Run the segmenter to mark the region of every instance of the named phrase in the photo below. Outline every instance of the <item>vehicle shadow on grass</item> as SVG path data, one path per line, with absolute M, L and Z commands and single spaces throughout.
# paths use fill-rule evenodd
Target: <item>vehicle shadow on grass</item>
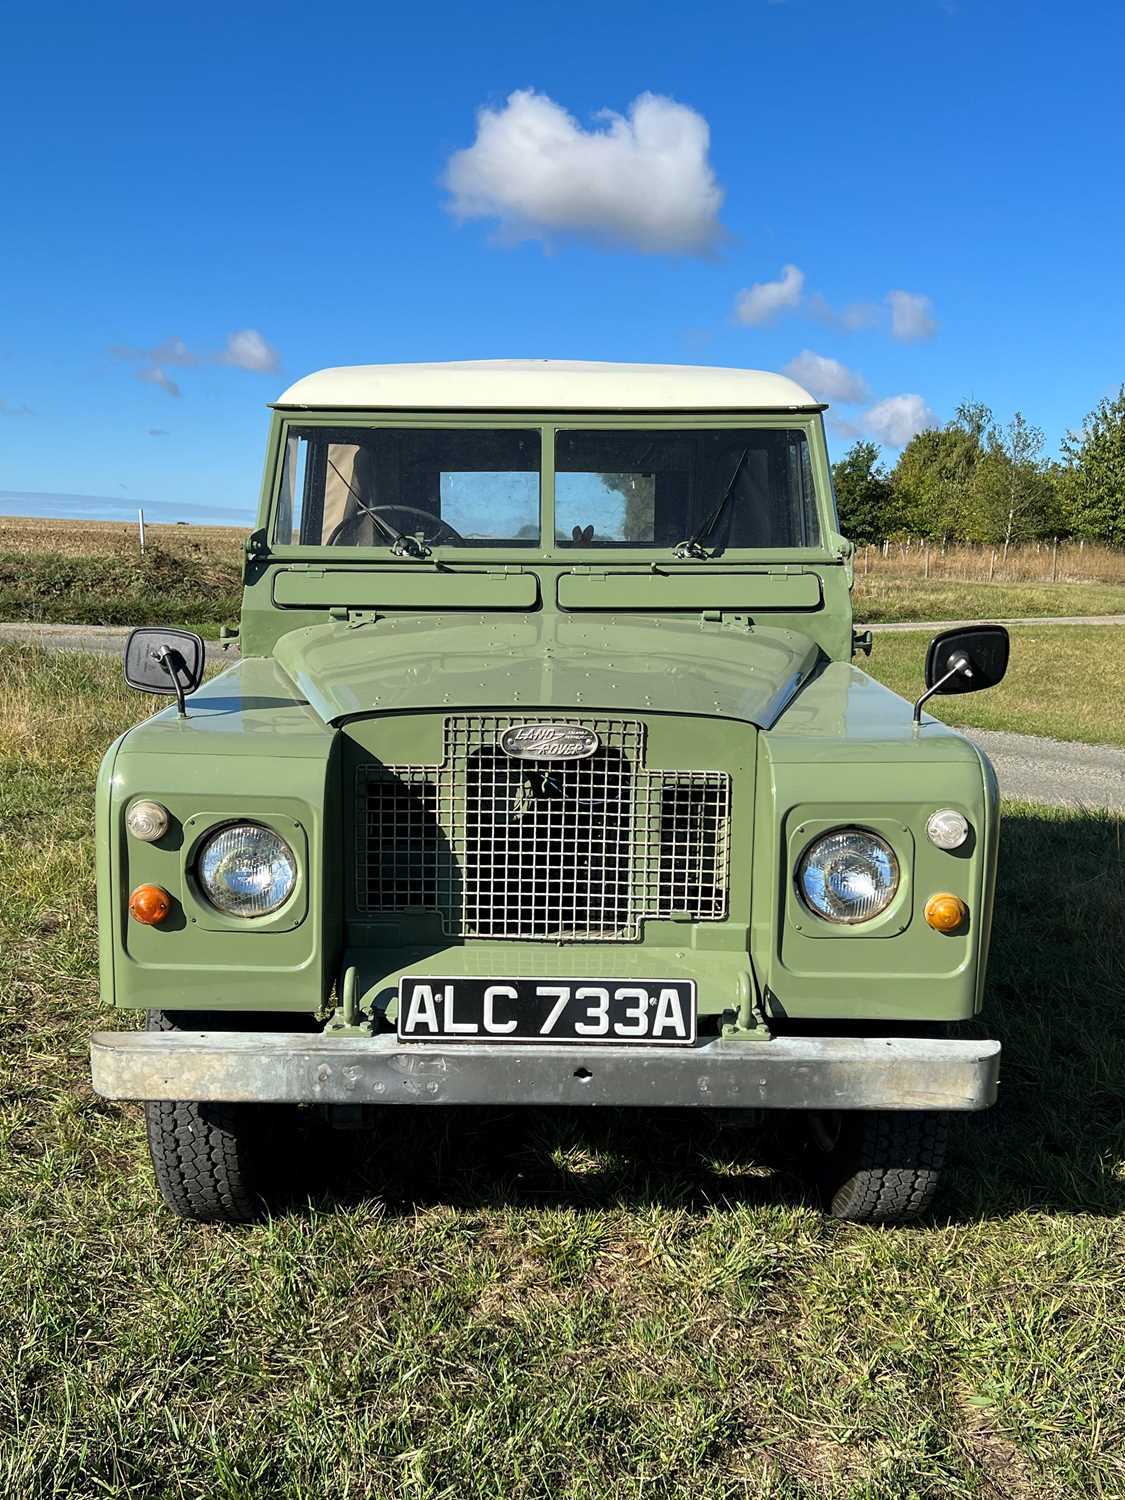
M 964 1034 L 998 1036 L 1003 1044 L 999 1103 L 983 1117 L 963 1116 L 954 1129 L 948 1185 L 936 1212 L 961 1220 L 1000 1217 L 1024 1210 L 1112 1215 L 1125 1211 L 1125 819 L 1101 812 L 1017 807 L 1003 816 L 998 887 L 985 1012 Z
M 661 1206 L 701 1213 L 715 1203 L 774 1204 L 803 1202 L 808 1194 L 784 1144 L 770 1130 L 756 1131 L 728 1115 L 682 1110 L 451 1107 L 440 1109 L 387 1108 L 377 1129 L 342 1133 L 315 1126 L 305 1141 L 310 1170 L 291 1182 L 292 1208 L 300 1212 L 303 1182 L 317 1184 L 311 1195 L 323 1205 L 345 1206 L 370 1197 L 377 1197 L 391 1214 L 407 1214 L 438 1203 L 464 1208 L 568 1208 L 584 1211 Z M 326 1182 L 323 1162 L 332 1162 Z
M 962 1029 L 964 1035 L 999 1036 L 1004 1046 L 1000 1103 L 986 1114 L 954 1117 L 949 1165 L 935 1211 L 936 1222 L 966 1223 L 1029 1211 L 1115 1215 L 1125 1210 L 1125 823 L 1103 814 L 1017 809 L 1005 817 L 986 1013 Z M 377 1196 L 393 1214 L 436 1203 L 465 1207 L 539 1206 L 591 1210 L 660 1205 L 699 1213 L 718 1203 L 791 1205 L 811 1201 L 801 1120 L 779 1112 L 755 1128 L 730 1115 L 686 1110 L 448 1109 L 382 1110 L 377 1129 L 342 1134 L 315 1127 L 305 1141 L 309 1168 L 290 1183 L 295 1211 L 313 1182 L 317 1201 L 341 1206 Z

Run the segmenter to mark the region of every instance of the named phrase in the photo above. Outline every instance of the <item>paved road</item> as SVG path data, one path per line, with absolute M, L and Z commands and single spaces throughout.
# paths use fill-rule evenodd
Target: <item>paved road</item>
M 973 729 L 962 731 L 988 755 L 996 770 L 1003 797 L 1064 805 L 1111 808 L 1125 812 L 1125 749 L 1065 742 L 1013 733 Z
M 985 751 L 995 766 L 1004 797 L 1067 805 L 1084 805 L 1125 810 L 1125 750 L 1057 741 L 1012 733 L 974 730 L 964 732 Z M 113 627 L 18 624 L 0 624 L 0 640 L 28 642 L 53 650 L 90 651 L 120 655 L 129 630 Z M 937 629 L 950 625 L 949 621 L 872 627 L 876 629 Z M 214 659 L 223 655 L 219 642 L 208 642 L 208 653 Z M 1125 623 L 1125 617 L 1096 617 L 1093 623 Z M 226 652 L 228 658 L 237 655 L 237 643 Z M 1048 623 L 1073 623 L 1064 619 Z
M 1077 626 L 1090 625 L 1125 625 L 1125 614 L 1072 617 L 1030 617 L 993 620 L 988 622 L 1014 626 L 1069 625 Z M 969 627 L 982 622 L 979 618 L 973 620 L 945 621 L 915 621 L 869 624 L 856 629 L 869 629 L 876 632 L 889 631 L 933 631 Z

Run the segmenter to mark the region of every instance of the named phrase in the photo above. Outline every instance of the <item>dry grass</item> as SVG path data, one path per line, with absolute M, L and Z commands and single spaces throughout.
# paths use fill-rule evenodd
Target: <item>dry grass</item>
M 1010 547 L 976 544 L 937 545 L 916 540 L 858 547 L 856 555 L 856 579 L 915 579 L 1007 583 L 1105 583 L 1125 586 L 1125 550 L 1081 541 L 1023 543 Z

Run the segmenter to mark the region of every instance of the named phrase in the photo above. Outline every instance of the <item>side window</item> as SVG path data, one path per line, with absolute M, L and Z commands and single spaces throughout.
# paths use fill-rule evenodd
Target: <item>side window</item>
M 291 434 L 287 439 L 283 453 L 282 476 L 273 539 L 276 544 L 295 544 L 300 541 L 301 519 L 306 486 L 308 440 Z
M 819 539 L 819 529 L 816 510 L 816 499 L 811 460 L 811 450 L 804 433 L 791 429 L 789 436 L 790 493 L 797 501 L 799 521 L 799 544 L 807 546 L 816 544 Z

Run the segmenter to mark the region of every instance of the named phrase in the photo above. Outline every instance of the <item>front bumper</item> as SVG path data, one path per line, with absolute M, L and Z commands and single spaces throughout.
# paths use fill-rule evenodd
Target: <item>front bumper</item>
M 777 1038 L 767 1041 L 715 1038 L 689 1048 L 481 1043 L 403 1043 L 391 1034 L 368 1038 L 288 1033 L 179 1031 L 170 1033 L 102 1032 L 91 1037 L 92 1084 L 99 1094 L 113 1099 L 348 1104 L 453 1104 L 981 1111 L 995 1101 L 1000 1049 L 999 1041 L 898 1038 Z

